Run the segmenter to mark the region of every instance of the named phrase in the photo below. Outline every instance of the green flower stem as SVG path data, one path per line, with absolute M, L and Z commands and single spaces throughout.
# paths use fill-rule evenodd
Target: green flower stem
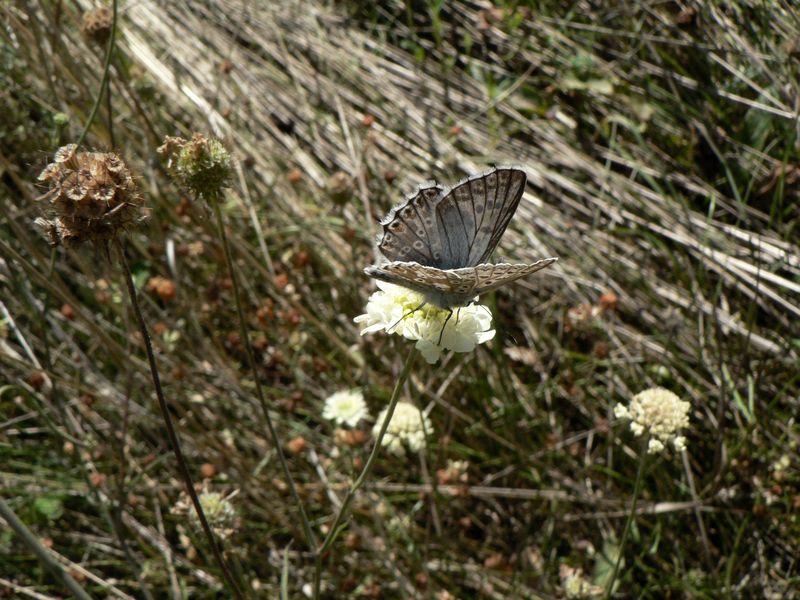
M 88 594 L 52 556 L 51 554 L 5 502 L 1 497 L 0 500 L 0 517 L 8 523 L 25 545 L 70 592 L 76 598 L 80 600 L 92 600 Z
M 346 517 L 356 493 L 365 482 L 373 466 L 382 444 L 383 439 L 390 423 L 403 386 L 407 380 L 417 354 L 416 348 L 412 346 L 401 372 L 397 380 L 379 432 L 367 461 L 358 477 L 350 486 L 335 518 L 322 544 L 315 552 L 315 567 L 313 591 L 315 600 L 319 598 L 321 578 L 322 557 L 332 544 L 339 532 L 340 526 Z
M 281 443 L 273 424 L 257 371 L 254 354 L 247 327 L 242 304 L 240 290 L 232 259 L 230 247 L 225 229 L 218 198 L 215 196 L 207 198 L 213 208 L 217 224 L 218 234 L 222 244 L 227 268 L 232 284 L 238 318 L 241 339 L 244 344 L 249 367 L 253 374 L 256 392 L 268 430 L 270 436 L 277 453 L 285 479 L 290 489 L 291 494 L 300 514 L 302 528 L 309 548 L 312 552 L 317 543 L 304 507 L 299 496 L 288 466 Z
M 604 597 L 606 600 L 611 597 L 614 585 L 621 563 L 627 539 L 635 516 L 636 504 L 641 490 L 645 465 L 647 461 L 647 449 L 650 436 L 646 436 L 643 443 L 644 452 L 640 459 L 633 492 L 630 511 L 627 517 L 623 533 L 618 550 L 618 554 L 612 574 L 606 586 Z
M 178 463 L 179 471 L 198 517 L 213 554 L 226 582 L 233 592 L 236 598 L 241 600 L 245 597 L 233 577 L 223 558 L 222 553 L 204 513 L 198 497 L 171 418 L 167 402 L 162 389 L 151 341 L 148 330 L 139 306 L 135 287 L 123 244 L 119 239 L 114 239 L 124 271 L 128 291 L 132 307 L 136 317 L 145 346 L 153 382 L 159 405 L 166 427 L 170 444 Z
M 115 44 L 118 8 L 118 4 L 117 0 L 112 0 L 112 23 L 111 30 L 105 57 L 103 75 L 99 91 L 89 116 L 82 132 L 77 142 L 78 148 L 82 145 L 97 114 L 105 92 L 110 95 L 109 84 L 110 69 L 113 52 Z M 113 132 L 111 135 L 113 145 Z

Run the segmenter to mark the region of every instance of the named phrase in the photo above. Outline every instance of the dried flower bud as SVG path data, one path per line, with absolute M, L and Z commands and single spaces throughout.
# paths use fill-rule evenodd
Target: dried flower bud
M 143 203 L 128 169 L 120 157 L 112 153 L 88 152 L 78 152 L 75 143 L 60 148 L 55 154 L 53 162 L 47 165 L 38 178 L 50 188 L 40 199 L 47 201 L 46 218 L 37 219 L 35 223 L 45 229 L 54 245 L 77 246 L 86 241 L 97 243 L 110 241 L 129 225 L 144 221 Z
M 302 179 L 302 171 L 296 168 L 293 168 L 288 172 L 287 177 L 288 181 L 292 184 L 298 184 Z
M 209 199 L 220 197 L 222 189 L 228 185 L 231 175 L 231 158 L 229 152 L 217 138 L 207 138 L 201 134 L 195 133 L 190 141 L 177 137 L 167 136 L 157 151 L 168 159 L 167 167 L 182 184 L 195 194 Z
M 326 191 L 330 197 L 336 204 L 341 205 L 347 201 L 353 193 L 353 187 L 352 178 L 346 173 L 342 171 L 338 171 L 329 177 L 326 183 Z
M 100 7 L 88 11 L 83 15 L 82 22 L 82 30 L 84 34 L 93 41 L 99 44 L 105 44 L 108 40 L 110 36 L 113 23 L 113 13 L 108 7 Z

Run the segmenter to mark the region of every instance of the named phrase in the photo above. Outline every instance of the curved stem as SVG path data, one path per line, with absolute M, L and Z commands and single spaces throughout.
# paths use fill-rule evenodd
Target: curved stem
M 370 473 L 382 444 L 383 439 L 390 423 L 403 386 L 407 380 L 417 354 L 416 348 L 412 346 L 404 365 L 395 385 L 381 428 L 376 438 L 370 454 L 358 478 L 352 483 L 328 532 L 322 544 L 315 552 L 315 566 L 313 590 L 315 600 L 319 597 L 321 578 L 322 557 L 332 544 L 339 532 L 338 531 L 357 492 L 364 483 Z
M 243 595 L 235 581 L 225 562 L 212 530 L 206 518 L 198 497 L 174 427 L 167 403 L 162 388 L 149 333 L 138 303 L 135 287 L 123 244 L 116 238 L 115 243 L 123 267 L 128 291 L 132 307 L 136 317 L 145 346 L 153 382 L 159 405 L 166 427 L 170 444 L 178 464 L 179 471 L 213 554 L 226 582 L 233 592 L 237 599 L 244 599 Z
M 80 136 L 77 142 L 77 146 L 80 147 L 84 141 L 88 133 L 89 129 L 97 114 L 103 98 L 104 92 L 110 93 L 109 86 L 110 67 L 115 44 L 117 20 L 118 8 L 118 4 L 117 0 L 112 0 L 112 23 L 110 35 L 104 63 L 103 75 L 100 87 L 91 112 Z M 113 142 L 113 132 L 112 134 L 112 144 Z
M 291 494 L 300 514 L 301 524 L 308 547 L 312 552 L 317 542 L 303 504 L 300 498 L 288 467 L 284 452 L 270 415 L 269 410 L 259 378 L 256 366 L 254 354 L 246 323 L 239 285 L 234 267 L 229 243 L 225 229 L 218 198 L 212 197 L 208 199 L 213 208 L 217 224 L 218 234 L 222 243 L 227 268 L 232 284 L 238 318 L 240 334 L 244 346 L 249 368 L 253 374 L 256 392 L 272 443 L 275 448 L 283 471 L 284 477 L 290 489 Z
M 606 585 L 604 597 L 606 599 L 610 598 L 613 591 L 613 588 L 621 563 L 625 545 L 635 516 L 636 505 L 641 488 L 643 478 L 644 468 L 647 458 L 646 449 L 648 446 L 649 435 L 643 441 L 644 453 L 640 459 L 633 492 L 630 511 L 627 517 L 619 547 L 617 557 L 611 577 Z

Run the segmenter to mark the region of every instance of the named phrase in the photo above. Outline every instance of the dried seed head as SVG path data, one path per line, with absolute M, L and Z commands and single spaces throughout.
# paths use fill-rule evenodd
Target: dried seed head
M 342 171 L 338 171 L 329 177 L 326 183 L 326 191 L 330 197 L 336 204 L 341 205 L 347 202 L 353 193 L 353 181 L 349 174 Z
M 157 151 L 168 159 L 167 166 L 174 176 L 186 187 L 198 196 L 210 199 L 220 197 L 222 189 L 228 185 L 231 174 L 231 158 L 229 153 L 222 143 L 216 138 L 207 138 L 201 134 L 195 133 L 190 141 L 182 138 L 167 136 L 162 146 Z
M 111 32 L 113 21 L 113 13 L 108 7 L 99 7 L 86 12 L 83 16 L 82 21 L 82 30 L 84 34 L 93 41 L 99 44 L 103 44 L 107 42 Z
M 123 161 L 114 153 L 78 152 L 75 143 L 58 148 L 52 163 L 48 164 L 37 178 L 50 188 L 40 199 L 46 201 L 45 216 L 35 222 L 47 232 L 53 244 L 74 247 L 86 241 L 98 243 L 111 240 L 129 225 L 144 221 L 143 203 L 128 169 Z

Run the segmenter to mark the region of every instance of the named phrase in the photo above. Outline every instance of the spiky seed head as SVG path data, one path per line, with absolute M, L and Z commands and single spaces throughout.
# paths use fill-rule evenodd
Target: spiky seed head
M 49 190 L 38 199 L 45 203 L 43 207 L 43 217 L 36 220 L 37 224 L 45 230 L 53 244 L 74 247 L 86 241 L 97 243 L 107 242 L 115 237 L 128 226 L 142 221 L 146 218 L 142 199 L 128 168 L 120 157 L 113 153 L 89 152 L 78 152 L 77 145 L 69 144 L 57 149 L 52 163 L 48 164 L 39 175 L 38 180 L 46 185 Z
M 173 175 L 186 187 L 195 194 L 207 199 L 218 198 L 222 193 L 222 189 L 228 185 L 232 173 L 231 156 L 220 140 L 213 138 L 207 138 L 199 133 L 195 133 L 190 141 L 177 137 L 167 136 L 158 151 L 163 156 L 167 158 L 167 166 Z

